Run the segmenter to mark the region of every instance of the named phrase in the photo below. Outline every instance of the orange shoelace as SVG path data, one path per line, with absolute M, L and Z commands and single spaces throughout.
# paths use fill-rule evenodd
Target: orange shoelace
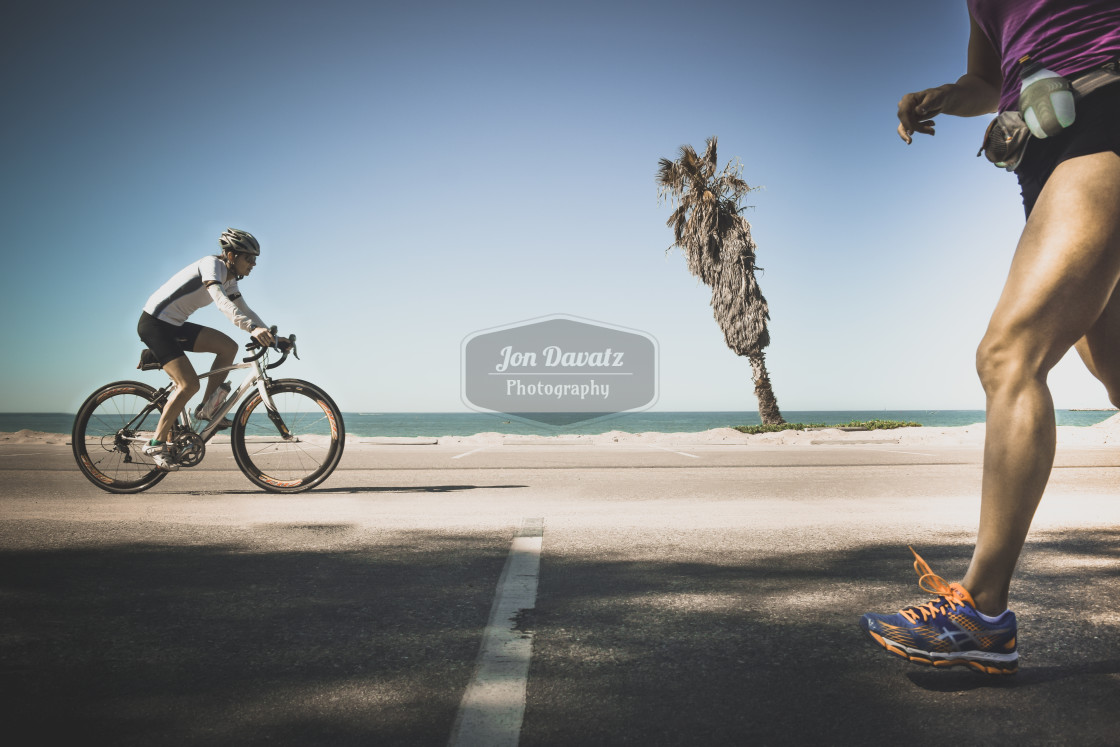
M 928 564 L 913 548 L 909 546 L 916 559 L 913 566 L 920 577 L 919 586 L 924 590 L 939 597 L 924 604 L 914 606 L 900 610 L 900 614 L 912 623 L 918 622 L 920 616 L 923 621 L 931 618 L 938 614 L 945 614 L 947 606 L 950 611 L 959 606 L 964 607 L 967 593 L 959 584 L 949 584 L 946 580 L 934 573 Z M 929 587 L 925 584 L 929 578 Z

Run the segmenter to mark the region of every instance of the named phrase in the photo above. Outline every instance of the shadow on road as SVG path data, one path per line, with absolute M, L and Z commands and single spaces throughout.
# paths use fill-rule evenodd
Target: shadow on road
M 418 492 L 433 493 L 456 492 L 476 490 L 528 489 L 528 485 L 437 485 L 433 486 L 370 487 L 358 487 L 338 488 L 327 492 L 351 494 L 374 493 L 409 493 Z
M 295 494 L 297 497 L 318 494 L 417 493 L 438 493 L 482 490 L 527 489 L 528 485 L 431 485 L 429 486 L 364 486 L 317 488 Z M 175 494 L 198 496 L 207 495 L 248 495 L 277 497 L 276 494 L 265 493 L 259 490 L 201 490 L 197 491 L 179 491 Z
M 404 534 L 373 536 L 347 524 L 272 524 L 233 534 L 222 544 L 200 543 L 215 534 L 186 528 L 153 542 L 131 541 L 104 547 L 0 552 L 0 643 L 0 701 L 5 733 L 32 735 L 34 744 L 364 744 L 445 744 L 477 653 L 480 635 L 512 536 Z M 163 524 L 152 531 L 175 532 Z
M 1021 673 L 996 680 L 970 671 L 925 669 L 891 657 L 866 641 L 857 621 L 865 611 L 889 612 L 924 600 L 905 545 L 867 545 L 844 551 L 806 552 L 795 539 L 760 552 L 741 550 L 733 533 L 713 530 L 708 536 L 687 536 L 690 545 L 706 546 L 712 562 L 691 562 L 672 544 L 650 545 L 643 560 L 544 555 L 539 603 L 528 625 L 535 635 L 523 745 L 590 744 L 684 745 L 901 743 L 943 744 L 947 728 L 960 728 L 968 744 L 1114 744 L 1120 729 L 1120 562 L 1120 531 L 1040 535 L 1030 544 L 1014 593 L 1021 626 Z M 970 537 L 953 544 L 924 542 L 917 548 L 936 570 L 953 580 L 963 573 L 971 552 Z
M 1012 689 L 1054 682 L 1059 680 L 1097 675 L 1120 675 L 1120 657 L 1096 662 L 1025 668 L 1016 677 L 1002 678 L 978 678 L 965 671 L 920 671 L 907 674 L 908 678 L 917 686 L 935 692 L 961 692 L 983 688 L 1001 688 Z
M 0 528 L 3 547 L 28 546 L 15 538 L 41 532 L 47 548 L 0 551 L 0 701 L 6 734 L 35 734 L 34 743 L 217 744 L 444 745 L 471 669 L 512 533 L 380 532 L 352 524 L 267 524 L 248 529 L 134 523 L 120 527 L 75 523 L 5 522 Z M 809 552 L 793 538 L 763 549 L 743 550 L 742 529 L 686 531 L 613 550 L 550 552 L 547 527 L 537 609 L 518 616 L 518 628 L 535 637 L 523 745 L 657 745 L 830 744 L 869 740 L 940 745 L 953 725 L 965 730 L 970 743 L 1113 744 L 1120 729 L 1119 531 L 1039 535 L 1029 546 L 1015 593 L 1022 626 L 1022 672 L 1014 679 L 992 680 L 970 672 L 926 670 L 895 660 L 865 642 L 856 622 L 865 610 L 890 611 L 922 600 L 905 546 L 865 545 L 842 551 Z M 943 576 L 963 573 L 969 546 L 955 540 L 917 548 Z

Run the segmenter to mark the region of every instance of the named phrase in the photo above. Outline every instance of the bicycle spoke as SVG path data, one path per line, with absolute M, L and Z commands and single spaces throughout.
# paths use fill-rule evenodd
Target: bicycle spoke
M 148 488 L 166 475 L 157 469 L 152 459 L 141 452 L 142 444 L 153 435 L 159 416 L 159 409 L 154 409 L 138 420 L 138 415 L 151 405 L 154 391 L 146 385 L 135 382 L 119 382 L 105 386 L 89 398 L 80 409 L 75 424 L 72 440 L 74 455 L 83 473 L 97 486 L 112 492 L 135 492 Z
M 327 395 L 306 382 L 285 380 L 273 383 L 269 391 L 279 419 L 291 435 L 289 439 L 283 438 L 279 424 L 273 421 L 259 395 L 255 395 L 243 405 L 236 418 L 233 439 L 235 458 L 248 478 L 267 490 L 290 492 L 305 490 L 326 478 L 338 463 L 342 452 L 343 438 L 341 415 Z

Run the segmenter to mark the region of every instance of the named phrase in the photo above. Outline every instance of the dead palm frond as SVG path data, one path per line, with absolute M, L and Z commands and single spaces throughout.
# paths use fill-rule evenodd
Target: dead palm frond
M 675 207 L 665 224 L 673 230 L 674 241 L 666 251 L 678 246 L 684 252 L 689 272 L 712 289 L 711 303 L 713 314 L 731 351 L 749 359 L 763 423 L 783 423 L 765 366 L 763 351 L 770 343 L 768 330 L 769 312 L 768 305 L 759 288 L 755 274 L 756 245 L 751 237 L 751 225 L 741 214 L 746 208 L 741 206 L 742 199 L 753 189 L 741 177 L 742 165 L 738 158 L 717 172 L 717 137 L 707 138 L 705 153 L 701 156 L 689 145 L 681 146 L 677 160 L 659 159 L 656 177 L 660 202 L 670 201 Z

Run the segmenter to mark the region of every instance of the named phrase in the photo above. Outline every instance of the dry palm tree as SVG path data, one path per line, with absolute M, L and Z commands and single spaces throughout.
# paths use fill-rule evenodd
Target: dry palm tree
M 657 177 L 659 200 L 672 202 L 676 207 L 666 223 L 674 230 L 674 243 L 668 248 L 679 247 L 684 251 L 689 271 L 712 290 L 711 304 L 714 317 L 724 334 L 728 347 L 734 352 L 749 359 L 761 419 L 764 424 L 784 424 L 769 378 L 763 351 L 770 343 L 767 325 L 769 314 L 767 302 L 761 293 L 755 275 L 756 244 L 752 241 L 750 224 L 742 215 L 741 201 L 752 188 L 741 178 L 742 164 L 736 159 L 717 173 L 717 137 L 707 139 L 705 153 L 700 157 L 690 145 L 681 146 L 678 160 L 660 159 Z

